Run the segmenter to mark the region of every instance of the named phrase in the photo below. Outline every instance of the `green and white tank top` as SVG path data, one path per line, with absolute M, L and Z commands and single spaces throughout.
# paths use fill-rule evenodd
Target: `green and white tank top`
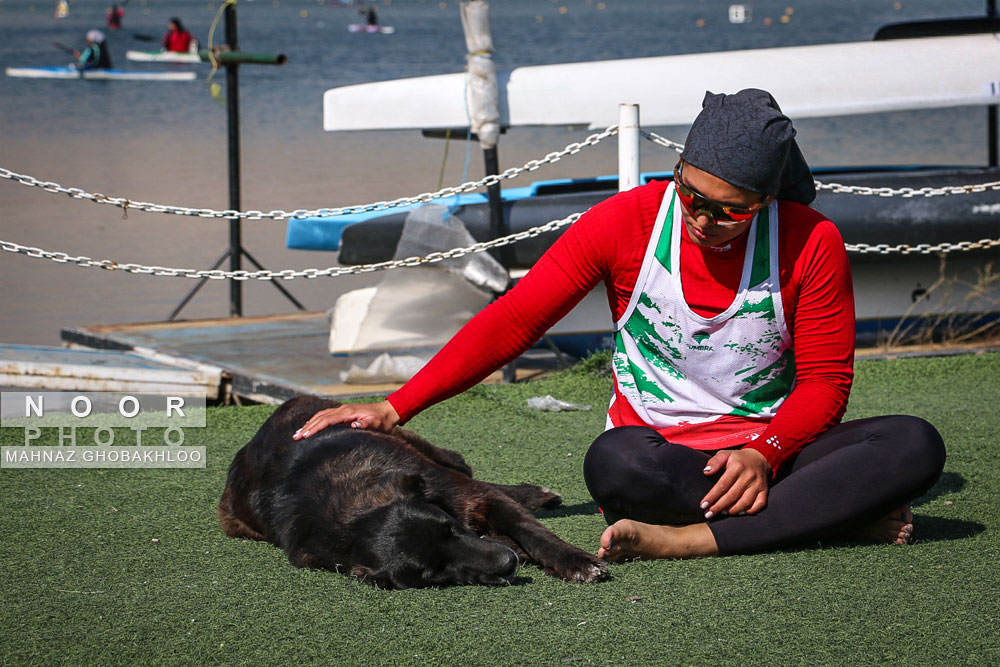
M 776 202 L 757 213 L 749 229 L 742 276 L 734 301 L 725 311 L 706 319 L 690 309 L 683 295 L 680 266 L 681 235 L 684 231 L 681 209 L 671 184 L 665 191 L 641 269 L 627 309 L 616 325 L 616 347 L 613 366 L 618 388 L 639 417 L 654 428 L 710 422 L 724 415 L 770 419 L 792 389 L 795 371 L 791 342 L 782 307 L 778 268 L 778 219 Z

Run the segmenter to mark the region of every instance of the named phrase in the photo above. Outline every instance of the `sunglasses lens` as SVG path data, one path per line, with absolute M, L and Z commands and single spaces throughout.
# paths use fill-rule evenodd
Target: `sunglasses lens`
M 727 210 L 729 211 L 723 210 L 724 217 L 716 217 L 716 221 L 726 220 L 734 222 L 742 222 L 751 219 L 754 215 L 756 211 L 751 211 L 747 212 L 742 210 L 738 212 L 732 209 Z
M 679 175 L 675 173 L 675 183 L 678 196 L 684 208 L 692 215 L 702 213 L 707 215 L 717 222 L 725 223 L 730 222 L 741 222 L 751 219 L 756 212 L 756 208 L 733 207 L 725 206 L 704 197 L 681 182 Z

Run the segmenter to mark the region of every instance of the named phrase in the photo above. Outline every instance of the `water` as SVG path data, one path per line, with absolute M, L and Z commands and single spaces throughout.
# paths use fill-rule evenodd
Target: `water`
M 482 176 L 479 148 L 427 139 L 414 131 L 337 134 L 322 132 L 322 91 L 361 82 L 461 71 L 465 52 L 457 1 L 381 0 L 380 21 L 397 29 L 394 35 L 351 34 L 345 26 L 360 19 L 357 10 L 315 0 L 239 0 L 239 39 L 242 50 L 287 54 L 285 67 L 247 66 L 240 68 L 243 208 L 284 209 L 332 207 L 411 195 Z M 193 83 L 85 82 L 0 78 L 0 167 L 85 190 L 180 206 L 228 208 L 225 106 L 212 99 L 206 84 L 207 66 L 197 67 L 202 79 Z M 746 25 L 728 22 L 728 0 L 493 0 L 491 18 L 498 67 L 764 47 L 868 40 L 881 24 L 927 18 L 982 15 L 984 0 L 831 0 L 746 2 L 754 19 Z M 90 204 L 0 180 L 0 239 L 76 255 L 174 267 L 208 268 L 228 246 L 226 223 L 137 212 Z M 60 329 L 92 324 L 163 320 L 193 286 L 193 281 L 86 269 L 5 253 L 0 258 L 0 342 L 58 344 Z M 812 164 L 873 164 L 897 163 L 982 164 L 986 158 L 983 109 L 958 109 L 803 121 L 798 123 L 800 144 Z M 70 59 L 53 41 L 80 47 L 87 29 L 104 27 L 105 0 L 75 0 L 68 19 L 53 19 L 54 1 L 0 0 L 0 66 L 62 65 Z M 125 50 L 155 48 L 170 16 L 177 16 L 205 44 L 218 2 L 134 0 L 127 5 L 123 30 L 108 34 L 115 66 L 131 69 L 191 68 L 127 62 Z M 256 259 L 270 269 L 334 266 L 334 253 L 286 250 L 283 222 L 246 222 L 243 242 Z M 580 129 L 514 129 L 501 137 L 501 168 L 517 166 L 587 136 Z M 616 171 L 617 164 L 613 140 L 536 173 L 536 178 L 585 176 Z M 374 281 L 372 276 L 289 282 L 286 286 L 311 310 L 328 310 L 339 293 Z M 228 288 L 223 282 L 212 282 L 182 311 L 186 318 L 228 315 Z M 245 284 L 245 315 L 288 312 L 294 308 L 269 284 Z M 674 156 L 652 145 L 642 146 L 643 168 L 666 169 Z M 653 128 L 681 142 L 687 128 Z M 135 40 L 134 35 L 154 36 L 154 43 Z M 225 40 L 221 21 L 214 40 Z M 649 85 L 671 85 L 669 77 Z

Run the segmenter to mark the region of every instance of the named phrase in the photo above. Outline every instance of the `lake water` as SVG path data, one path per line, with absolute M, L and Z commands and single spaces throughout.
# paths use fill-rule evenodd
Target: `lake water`
M 322 94 L 327 88 L 370 81 L 462 71 L 465 50 L 457 1 L 383 0 L 378 4 L 382 24 L 396 27 L 393 35 L 354 34 L 345 28 L 360 19 L 357 9 L 317 0 L 239 0 L 239 42 L 242 50 L 288 55 L 284 67 L 246 66 L 240 69 L 243 208 L 263 210 L 332 207 L 402 197 L 482 177 L 482 159 L 476 145 L 467 164 L 465 143 L 425 139 L 416 131 L 325 133 L 322 129 Z M 218 2 L 136 0 L 128 4 L 122 30 L 108 33 L 115 66 L 131 69 L 197 69 L 199 81 L 178 83 L 65 81 L 0 78 L 0 167 L 84 190 L 178 206 L 228 208 L 226 108 L 212 98 L 206 80 L 210 68 L 126 62 L 126 49 L 155 48 L 170 16 L 179 16 L 204 45 Z M 490 5 L 497 68 L 566 62 L 817 43 L 869 40 L 879 25 L 898 21 L 983 14 L 984 0 L 830 0 L 745 2 L 753 19 L 742 25 L 728 22 L 730 2 L 714 0 L 496 0 Z M 135 212 L 83 202 L 0 179 L 0 239 L 78 255 L 171 267 L 208 268 L 228 246 L 226 222 Z M 92 324 L 163 320 L 193 286 L 193 281 L 86 269 L 3 252 L 0 258 L 0 342 L 59 344 L 59 329 Z M 813 165 L 910 163 L 985 164 L 985 110 L 956 109 L 810 120 L 797 123 L 800 145 Z M 87 29 L 104 27 L 105 0 L 75 0 L 66 19 L 53 19 L 54 1 L 0 0 L 0 66 L 63 65 L 70 59 L 53 42 L 80 47 Z M 244 222 L 244 244 L 269 269 L 327 267 L 336 264 L 335 253 L 286 250 L 284 222 Z M 588 135 L 577 128 L 514 129 L 500 137 L 500 168 L 516 167 Z M 616 171 L 616 146 L 610 141 L 535 173 L 532 178 L 577 177 Z M 287 287 L 311 310 L 328 310 L 338 294 L 377 280 L 370 276 L 288 282 Z M 292 306 L 271 286 L 262 282 L 244 286 L 244 314 L 291 312 Z M 212 282 L 183 311 L 184 318 L 227 316 L 228 290 L 224 282 Z M 648 143 L 641 150 L 644 170 L 669 169 L 675 156 Z M 652 128 L 682 142 L 687 128 Z M 214 41 L 225 41 L 221 21 Z

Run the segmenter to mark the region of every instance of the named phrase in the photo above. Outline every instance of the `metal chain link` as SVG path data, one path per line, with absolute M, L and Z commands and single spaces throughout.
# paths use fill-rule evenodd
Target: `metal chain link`
M 419 203 L 469 192 L 496 184 L 536 170 L 545 165 L 555 163 L 564 157 L 578 153 L 583 149 L 595 145 L 618 132 L 617 126 L 611 126 L 580 141 L 569 144 L 561 150 L 550 153 L 540 159 L 527 161 L 523 166 L 510 168 L 499 174 L 486 176 L 482 179 L 409 197 L 360 205 L 310 210 L 300 209 L 291 211 L 275 210 L 267 212 L 258 210 L 238 211 L 232 209 L 220 210 L 174 206 L 129 200 L 125 198 L 87 192 L 79 188 L 63 186 L 57 183 L 44 181 L 0 167 L 0 178 L 11 180 L 30 187 L 37 187 L 47 192 L 65 194 L 74 199 L 81 199 L 119 207 L 126 211 L 130 209 L 149 212 L 208 218 L 259 220 L 268 219 L 277 221 L 290 218 L 327 217 L 383 210 Z
M 423 257 L 413 257 L 364 265 L 330 267 L 325 269 L 237 271 L 182 269 L 117 262 L 112 260 L 97 260 L 84 256 L 72 256 L 62 252 L 54 252 L 0 240 L 0 250 L 36 258 L 48 259 L 58 263 L 72 263 L 79 266 L 101 268 L 106 270 L 148 275 L 205 279 L 260 280 L 331 277 L 352 274 L 360 274 L 405 267 L 411 267 L 453 259 L 507 245 L 568 226 L 581 217 L 584 213 L 576 213 L 524 231 L 466 247 L 431 253 Z
M 684 145 L 673 141 L 666 138 L 653 132 L 645 130 L 640 130 L 640 135 L 653 143 L 672 149 L 679 153 L 683 150 Z
M 851 194 L 855 195 L 889 197 L 897 196 L 905 198 L 972 194 L 996 190 L 1000 189 L 1000 181 L 954 186 L 913 188 L 908 187 L 894 188 L 888 187 L 850 186 L 837 183 L 826 183 L 814 181 L 818 190 L 827 190 L 839 194 Z
M 75 256 L 0 240 L 0 250 L 36 258 L 48 259 L 58 263 L 72 263 L 80 266 L 122 271 L 129 273 L 173 277 L 217 279 L 256 280 L 332 277 L 351 274 L 360 274 L 439 262 L 511 244 L 568 226 L 581 217 L 584 213 L 575 213 L 565 218 L 551 221 L 543 225 L 503 237 L 461 248 L 431 253 L 423 257 L 414 257 L 363 265 L 331 267 L 325 269 L 236 271 L 182 269 L 117 262 L 113 260 L 97 260 L 84 256 Z M 846 251 L 861 254 L 945 254 L 956 251 L 967 251 L 1000 247 L 1000 239 L 983 239 L 978 241 L 964 241 L 953 243 L 906 245 L 870 244 L 845 244 Z
M 872 245 L 866 244 L 845 244 L 846 251 L 862 254 L 879 254 L 883 255 L 894 254 L 945 254 L 956 251 L 967 251 L 1000 247 L 1000 239 L 982 239 L 978 241 L 964 241 L 953 243 L 944 242 L 935 245 L 925 244 L 910 245 L 902 244 L 895 245 L 881 244 Z
M 837 194 L 850 194 L 864 196 L 875 196 L 888 197 L 899 196 L 903 198 L 955 195 L 978 193 L 1000 189 L 1000 181 L 957 186 L 912 188 L 908 187 L 897 188 L 864 186 L 852 186 L 836 183 L 824 183 L 820 181 L 814 181 L 816 188 L 820 190 L 828 190 Z M 653 143 L 681 152 L 685 146 L 652 132 L 641 130 L 640 134 Z

